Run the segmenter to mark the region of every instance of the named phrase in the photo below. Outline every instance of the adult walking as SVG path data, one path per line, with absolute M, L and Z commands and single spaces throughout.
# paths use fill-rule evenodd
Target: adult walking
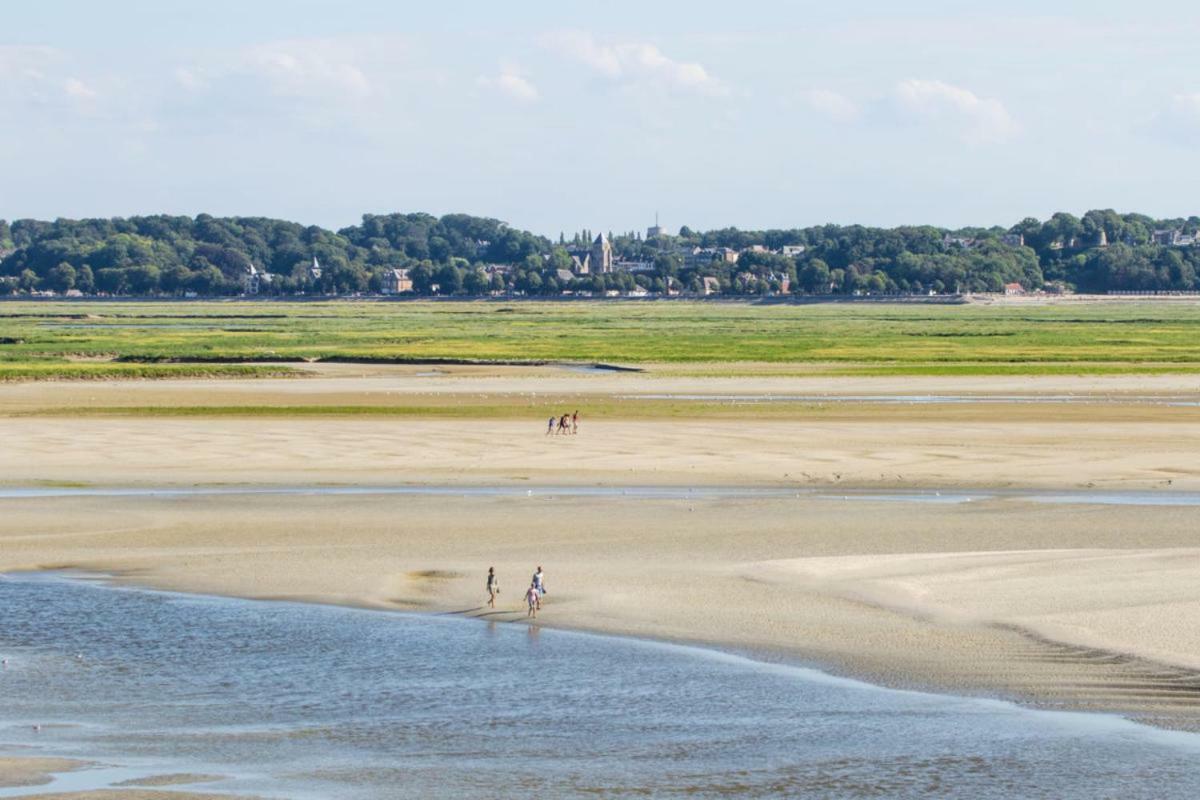
M 573 435 L 578 433 L 578 423 L 579 413 L 577 409 L 573 414 L 571 418 L 572 431 L 571 432 Z
M 494 567 L 489 567 L 486 586 L 489 596 L 488 607 L 495 608 L 496 597 L 500 592 L 498 578 L 495 574 Z
M 546 593 L 544 578 L 544 573 L 542 567 L 538 565 L 532 579 L 532 585 L 536 592 L 536 603 L 539 610 L 541 606 L 541 599 Z

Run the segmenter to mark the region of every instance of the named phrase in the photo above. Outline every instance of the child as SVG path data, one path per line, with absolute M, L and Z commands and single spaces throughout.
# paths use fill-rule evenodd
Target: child
M 488 606 L 495 609 L 495 600 L 500 591 L 499 586 L 498 579 L 494 572 L 494 567 L 489 567 L 487 578 L 487 589 L 489 596 Z
M 527 617 L 536 618 L 536 615 L 539 603 L 539 593 L 536 586 L 532 584 L 526 592 L 525 598 L 528 606 Z

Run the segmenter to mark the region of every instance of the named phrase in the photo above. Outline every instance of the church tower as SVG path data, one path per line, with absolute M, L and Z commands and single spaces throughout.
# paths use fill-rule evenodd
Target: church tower
M 592 273 L 611 273 L 613 269 L 613 257 L 611 244 L 605 235 L 602 233 L 597 236 L 592 245 L 590 257 L 590 267 Z

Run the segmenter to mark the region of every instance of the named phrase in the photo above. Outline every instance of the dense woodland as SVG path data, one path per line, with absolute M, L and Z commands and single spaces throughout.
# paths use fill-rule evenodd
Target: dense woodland
M 1200 289 L 1200 248 L 1190 240 L 1200 229 L 1200 217 L 1165 220 L 1104 210 L 1077 216 L 1060 212 L 1045 222 L 1028 218 L 1009 228 L 947 230 L 928 226 L 889 228 L 829 225 L 787 230 L 746 231 L 732 228 L 700 232 L 684 227 L 675 235 L 608 234 L 618 261 L 641 263 L 641 271 L 563 278 L 572 265 L 570 249 L 587 246 L 594 234 L 587 230 L 554 240 L 511 228 L 499 220 L 455 214 L 439 218 L 425 214 L 365 215 L 361 224 L 336 231 L 274 219 L 159 216 L 105 219 L 0 222 L 0 294 L 43 292 L 149 296 L 232 295 L 243 292 L 243 277 L 251 265 L 274 275 L 262 294 L 340 295 L 380 291 L 385 270 L 408 269 L 416 294 L 471 295 L 518 293 L 531 296 L 669 289 L 700 293 L 706 277 L 716 278 L 722 294 L 845 294 L 993 292 L 1015 282 L 1029 290 L 1122 291 L 1187 291 Z M 696 256 L 696 248 L 740 250 L 736 263 Z M 803 252 L 783 255 L 783 246 L 804 246 Z M 315 256 L 322 267 L 317 277 L 310 268 Z

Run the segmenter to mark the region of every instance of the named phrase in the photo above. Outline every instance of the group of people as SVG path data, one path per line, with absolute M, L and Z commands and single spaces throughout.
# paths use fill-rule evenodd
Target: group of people
M 537 613 L 541 608 L 542 599 L 546 593 L 543 568 L 539 565 L 532 576 L 530 586 L 525 592 L 524 599 L 527 604 L 527 617 L 536 618 Z M 495 608 L 496 599 L 500 591 L 498 578 L 495 573 L 494 567 L 489 567 L 487 578 L 486 587 L 489 596 L 488 607 Z
M 548 426 L 546 435 L 571 434 L 578 434 L 578 425 L 579 413 L 577 409 L 572 415 L 564 414 L 560 417 L 551 416 L 548 421 Z

